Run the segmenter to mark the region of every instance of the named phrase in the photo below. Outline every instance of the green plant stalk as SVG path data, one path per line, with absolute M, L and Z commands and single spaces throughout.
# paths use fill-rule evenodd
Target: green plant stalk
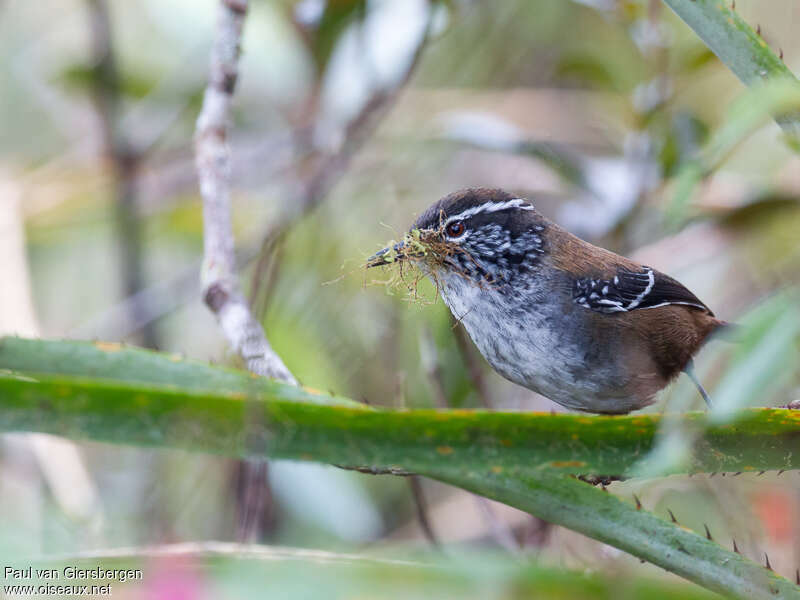
M 692 29 L 725 65 L 748 87 L 756 86 L 768 80 L 777 79 L 788 79 L 796 84 L 800 84 L 781 59 L 773 52 L 765 41 L 733 10 L 729 7 L 729 3 L 721 0 L 663 0 L 667 5 Z M 788 115 L 777 115 L 776 121 L 790 137 L 796 140 L 800 135 L 800 117 L 795 113 Z
M 563 473 L 612 475 L 630 473 L 653 447 L 661 418 L 657 415 L 609 417 L 468 411 L 394 411 L 326 404 L 334 399 L 266 380 L 254 394 L 191 391 L 104 380 L 25 373 L 0 376 L 0 431 L 40 431 L 81 439 L 176 448 L 237 456 L 288 458 L 352 465 L 367 465 L 418 470 L 434 461 L 529 473 L 547 470 Z M 710 426 L 699 434 L 691 463 L 676 466 L 672 472 L 704 472 L 800 469 L 800 412 L 782 409 L 747 410 L 737 422 Z M 707 424 L 705 413 L 690 413 L 681 417 L 686 427 L 700 430 Z
M 650 448 L 659 418 L 655 417 L 586 417 L 561 415 L 418 411 L 399 412 L 314 404 L 279 398 L 294 387 L 266 381 L 261 396 L 249 397 L 241 392 L 229 393 L 188 391 L 121 382 L 15 372 L 0 376 L 0 431 L 40 431 L 74 438 L 127 444 L 177 448 L 236 456 L 265 456 L 342 464 L 403 468 L 459 485 L 611 544 L 702 585 L 740 598 L 799 597 L 791 584 L 695 534 L 628 505 L 566 475 L 572 472 L 604 472 L 598 468 L 631 465 Z M 751 411 L 740 430 L 727 425 L 710 430 L 700 455 L 718 465 L 719 457 L 740 457 L 732 465 L 743 468 L 772 468 L 771 443 L 785 446 L 781 464 L 797 467 L 792 451 L 800 434 L 800 416 L 790 410 Z
M 573 478 L 543 471 L 533 476 L 522 474 L 512 477 L 490 472 L 469 472 L 435 468 L 428 475 L 457 486 L 500 501 L 628 552 L 726 596 L 747 599 L 800 598 L 800 589 L 789 581 L 737 554 L 723 549 L 715 542 L 660 518 L 645 510 L 635 508 L 616 497 Z
M 432 456 L 505 469 L 553 469 L 565 473 L 621 474 L 635 472 L 656 443 L 661 420 L 657 414 L 618 417 L 458 411 L 379 411 L 341 397 L 336 397 L 258 377 L 237 370 L 184 360 L 180 357 L 115 344 L 66 341 L 50 341 L 0 337 L 0 370 L 29 374 L 37 383 L 16 378 L 12 373 L 0 378 L 0 431 L 45 431 L 78 438 L 101 439 L 112 442 L 169 446 L 241 456 L 255 455 L 291 458 L 309 458 L 354 465 L 411 466 Z M 736 422 L 709 425 L 705 413 L 691 413 L 677 417 L 687 429 L 697 432 L 692 461 L 675 467 L 672 473 L 800 469 L 800 453 L 793 452 L 800 440 L 800 411 L 762 409 L 743 412 Z

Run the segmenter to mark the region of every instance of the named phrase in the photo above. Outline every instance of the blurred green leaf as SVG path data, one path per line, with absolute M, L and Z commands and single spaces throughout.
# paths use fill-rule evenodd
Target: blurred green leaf
M 169 389 L 197 392 L 216 392 L 224 394 L 261 395 L 272 389 L 273 382 L 246 372 L 220 366 L 212 366 L 196 361 L 188 360 L 178 354 L 164 354 L 116 343 L 63 341 L 52 342 L 11 337 L 0 338 L 0 369 L 11 371 L 34 371 L 41 374 L 58 374 L 92 378 L 117 383 L 122 382 L 136 384 L 159 385 Z M 316 396 L 288 385 L 284 391 L 288 400 L 294 395 L 296 399 L 314 402 Z M 324 403 L 362 406 L 358 403 L 342 398 L 337 399 L 325 398 Z
M 688 73 L 701 69 L 713 61 L 715 56 L 713 52 L 705 46 L 699 46 L 682 58 L 680 69 Z
M 555 67 L 556 74 L 563 79 L 596 89 L 615 89 L 617 81 L 615 76 L 606 63 L 602 60 L 602 56 L 583 53 L 574 53 L 561 57 Z
M 351 24 L 363 20 L 367 12 L 367 0 L 330 0 L 325 3 L 324 11 L 317 23 L 300 25 L 312 55 L 318 74 L 322 74 L 325 70 L 334 50 L 336 45 Z
M 757 403 L 763 405 L 773 394 L 773 390 L 780 387 L 787 377 L 791 376 L 798 362 L 798 341 L 800 337 L 800 319 L 799 300 L 796 292 L 787 292 L 772 299 L 742 321 L 742 328 L 734 360 L 727 373 L 713 393 L 715 404 L 711 413 L 711 422 L 722 423 L 731 421 L 741 408 Z
M 138 592 L 152 576 L 153 564 L 173 558 L 191 566 L 189 573 L 182 574 L 176 566 L 173 572 L 179 577 L 192 574 L 205 580 L 218 598 L 251 598 L 254 588 L 265 598 L 294 598 L 334 600 L 349 600 L 355 598 L 405 599 L 412 598 L 507 600 L 530 598 L 560 600 L 632 600 L 636 598 L 697 600 L 717 597 L 698 588 L 653 578 L 634 577 L 623 580 L 607 574 L 548 567 L 525 560 L 509 560 L 507 556 L 489 552 L 462 554 L 420 553 L 410 556 L 353 555 L 312 550 L 252 545 L 216 543 L 170 545 L 136 552 L 92 553 L 91 557 L 79 556 L 62 560 L 36 561 L 37 568 L 58 568 L 74 566 L 84 569 L 97 568 L 98 564 L 107 569 L 142 569 L 145 579 L 113 586 L 126 593 Z M 146 588 L 152 590 L 152 581 Z
M 686 163 L 679 171 L 674 184 L 673 198 L 666 210 L 667 223 L 674 228 L 685 220 L 693 192 L 701 181 L 716 170 L 737 146 L 767 120 L 770 115 L 788 115 L 800 110 L 800 86 L 793 80 L 774 80 L 762 85 L 756 86 L 746 92 L 735 101 L 723 126 L 714 133 L 697 158 Z
M 663 140 L 659 155 L 659 159 L 664 177 L 674 176 L 679 168 L 696 155 L 702 144 L 706 141 L 709 131 L 705 123 L 694 115 L 681 111 L 674 115 L 666 124 L 661 125 L 656 129 L 657 139 Z
M 69 90 L 84 93 L 90 92 L 97 83 L 102 74 L 101 70 L 92 65 L 75 64 L 65 68 L 56 76 L 56 80 Z M 132 73 L 127 70 L 121 74 L 118 93 L 131 98 L 138 99 L 144 98 L 151 92 L 157 83 L 148 73 Z

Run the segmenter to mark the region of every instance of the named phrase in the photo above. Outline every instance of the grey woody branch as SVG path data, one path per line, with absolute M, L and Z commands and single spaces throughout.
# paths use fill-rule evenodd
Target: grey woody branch
M 241 35 L 247 8 L 247 0 L 221 0 L 211 54 L 209 81 L 204 96 L 202 109 L 197 122 L 195 138 L 196 165 L 203 203 L 204 235 L 204 258 L 201 277 L 204 300 L 215 315 L 229 344 L 245 361 L 248 369 L 254 373 L 279 379 L 296 384 L 296 380 L 271 347 L 260 323 L 255 319 L 239 286 L 235 259 L 230 197 L 230 154 L 227 137 L 231 101 L 237 78 Z

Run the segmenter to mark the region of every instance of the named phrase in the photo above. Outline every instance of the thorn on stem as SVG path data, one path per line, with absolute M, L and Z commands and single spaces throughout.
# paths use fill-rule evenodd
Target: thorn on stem
M 734 537 L 733 539 L 733 551 L 738 554 L 742 554 L 741 553 L 738 548 Z
M 780 469 L 777 474 L 777 476 L 779 476 L 785 472 L 785 469 Z
M 731 9 L 734 11 L 736 10 L 736 2 L 737 1 L 733 0 L 732 1 Z
M 740 472 L 736 472 L 731 476 L 735 477 L 738 476 L 742 474 L 741 470 Z
M 678 522 L 675 516 L 671 510 L 669 509 L 667 509 L 671 519 L 672 523 L 678 524 Z
M 784 52 L 783 52 L 782 48 L 779 48 L 779 59 L 782 60 L 783 60 L 784 56 Z
M 800 568 L 796 569 L 796 583 L 799 587 L 800 585 Z
M 763 470 L 758 472 L 757 476 L 762 476 L 765 472 L 765 470 L 764 472 Z
M 765 568 L 770 571 L 773 571 L 769 559 L 768 555 L 765 551 Z
M 636 508 L 637 510 L 641 510 L 642 506 L 641 502 L 637 495 L 635 494 L 633 494 L 636 504 Z
M 709 478 L 713 478 L 716 473 L 717 472 L 711 472 L 709 476 Z
M 713 538 L 707 525 L 707 524 L 704 523 L 704 525 L 706 537 L 709 541 L 713 541 Z
M 756 32 L 759 37 L 761 36 L 761 28 L 760 24 L 757 24 L 757 27 Z

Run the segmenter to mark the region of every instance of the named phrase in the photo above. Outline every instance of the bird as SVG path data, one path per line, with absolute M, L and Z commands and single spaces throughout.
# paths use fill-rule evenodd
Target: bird
M 691 291 L 669 275 L 580 239 L 539 213 L 531 202 L 500 189 L 469 188 L 442 197 L 421 214 L 402 240 L 381 250 L 367 260 L 368 268 L 401 262 L 414 265 L 434 283 L 456 320 L 461 322 L 480 352 L 494 370 L 510 381 L 540 394 L 569 409 L 598 414 L 625 414 L 654 403 L 657 393 L 682 373 L 688 374 L 709 407 L 712 401 L 693 371 L 693 357 L 713 333 L 727 326 Z

